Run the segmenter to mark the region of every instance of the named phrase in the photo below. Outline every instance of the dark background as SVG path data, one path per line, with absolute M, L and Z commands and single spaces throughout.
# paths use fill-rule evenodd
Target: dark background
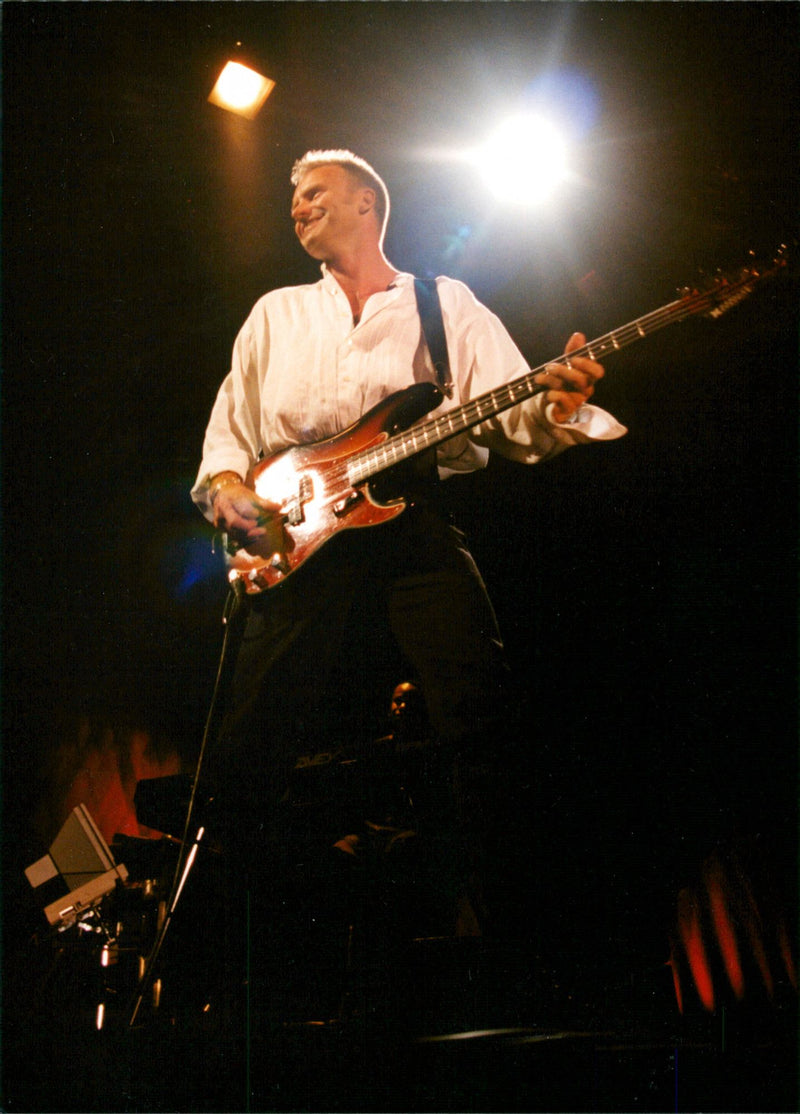
M 367 157 L 385 177 L 394 200 L 386 253 L 400 269 L 461 277 L 499 314 L 533 365 L 556 355 L 573 328 L 596 336 L 672 299 L 675 288 L 794 240 L 797 197 L 798 10 L 795 4 L 330 3 L 12 4 L 3 5 L 4 173 L 3 447 L 4 603 L 4 795 L 7 821 L 28 816 L 55 719 L 67 708 L 121 715 L 171 740 L 188 759 L 197 751 L 219 654 L 225 579 L 207 527 L 189 500 L 205 426 L 236 332 L 256 297 L 274 286 L 316 280 L 316 265 L 297 248 L 288 216 L 290 164 L 310 146 L 348 146 Z M 459 482 L 452 493 L 497 607 L 511 660 L 532 707 L 531 744 L 538 747 L 542 845 L 558 896 L 557 920 L 599 923 L 604 937 L 651 931 L 664 941 L 675 892 L 719 843 L 756 844 L 769 871 L 793 877 L 796 786 L 796 286 L 790 269 L 718 322 L 688 322 L 609 359 L 599 400 L 631 430 L 622 441 L 573 451 L 531 471 L 494 459 L 486 472 Z M 575 161 L 581 180 L 566 188 L 555 215 L 537 218 L 514 206 L 525 183 L 510 173 L 507 199 L 491 200 L 448 151 L 473 142 L 499 116 L 520 106 L 532 81 L 578 73 L 594 97 Z M 248 123 L 207 104 L 209 88 L 239 42 L 238 53 L 278 83 L 258 118 Z M 387 698 L 395 677 L 379 677 Z

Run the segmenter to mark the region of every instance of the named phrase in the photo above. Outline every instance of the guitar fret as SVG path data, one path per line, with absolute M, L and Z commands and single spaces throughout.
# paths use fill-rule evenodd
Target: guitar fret
M 378 405 L 363 420 L 355 435 L 371 440 L 371 447 L 346 453 L 354 433 L 348 429 L 337 442 L 344 454 L 332 456 L 328 441 L 298 448 L 297 463 L 303 465 L 297 492 L 287 504 L 286 530 L 293 544 L 255 565 L 251 553 L 234 555 L 229 580 L 239 580 L 248 594 L 256 594 L 281 582 L 327 541 L 339 524 L 354 526 L 375 525 L 392 517 L 403 507 L 393 504 L 381 507 L 379 495 L 371 504 L 355 488 L 377 474 L 427 448 L 439 444 L 518 403 L 548 389 L 536 381 L 550 365 L 563 366 L 586 355 L 592 358 L 635 342 L 662 327 L 702 312 L 714 318 L 743 299 L 764 274 L 749 270 L 732 282 L 720 280 L 712 291 L 687 293 L 669 304 L 544 365 L 477 398 L 455 406 L 437 417 L 426 416 L 400 432 L 389 433 L 389 423 L 402 413 L 421 413 L 437 397 L 432 385 L 411 387 Z M 333 518 L 320 524 L 315 513 L 304 526 L 300 505 L 319 495 Z M 285 463 L 265 459 L 253 471 L 259 478 L 275 464 L 282 483 L 285 479 Z M 771 275 L 784 264 L 776 259 Z
M 407 431 L 395 434 L 380 445 L 353 455 L 347 465 L 348 480 L 353 486 L 363 482 L 375 474 L 427 448 L 435 446 L 516 404 L 546 390 L 534 380 L 549 365 L 543 365 L 516 380 L 457 407 L 438 417 L 421 421 Z M 643 317 L 588 343 L 570 355 L 579 356 L 586 354 L 593 360 L 607 352 L 616 351 L 656 330 L 694 314 L 713 309 L 718 303 L 713 293 L 694 293 L 680 298 Z M 743 279 L 724 287 L 725 298 L 718 312 L 745 296 L 753 284 L 753 277 L 751 273 L 746 283 Z M 562 356 L 548 363 L 568 364 L 568 357 Z

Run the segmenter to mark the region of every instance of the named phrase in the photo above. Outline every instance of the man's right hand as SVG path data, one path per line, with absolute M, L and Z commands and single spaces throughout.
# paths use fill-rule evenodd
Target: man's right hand
M 236 475 L 231 473 L 215 476 L 210 486 L 210 494 L 214 525 L 228 534 L 231 541 L 241 548 L 259 541 L 270 535 L 274 535 L 274 549 L 280 549 L 282 539 L 282 518 L 277 505 L 263 500 Z

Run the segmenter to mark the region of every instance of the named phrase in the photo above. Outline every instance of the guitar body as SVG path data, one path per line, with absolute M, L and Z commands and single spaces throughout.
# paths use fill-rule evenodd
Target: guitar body
M 387 397 L 359 421 L 334 437 L 307 445 L 292 446 L 256 464 L 246 481 L 260 497 L 279 506 L 281 515 L 274 528 L 259 542 L 237 550 L 229 559 L 229 581 L 242 581 L 248 594 L 258 594 L 283 582 L 328 540 L 342 530 L 379 525 L 399 515 L 407 505 L 401 491 L 407 486 L 405 476 L 392 483 L 392 474 L 404 465 L 383 473 L 373 481 L 354 484 L 349 479 L 348 462 L 359 452 L 377 446 L 418 420 L 441 402 L 441 393 L 433 383 L 418 383 Z
M 600 359 L 670 324 L 700 313 L 716 318 L 746 297 L 757 283 L 785 265 L 779 256 L 766 271 L 749 267 L 741 269 L 734 279 L 718 278 L 707 291 L 687 291 L 675 301 L 606 334 L 517 378 L 422 423 L 420 419 L 441 403 L 442 393 L 432 382 L 416 384 L 387 397 L 350 428 L 331 438 L 308 445 L 291 447 L 256 465 L 247 481 L 261 497 L 280 508 L 265 537 L 256 544 L 238 550 L 230 560 L 229 580 L 243 583 L 248 593 L 257 594 L 282 582 L 340 530 L 379 525 L 399 515 L 407 505 L 402 493 L 413 488 L 413 460 L 428 461 L 436 446 L 548 388 L 536 381 L 553 364 L 566 363 L 578 356 Z

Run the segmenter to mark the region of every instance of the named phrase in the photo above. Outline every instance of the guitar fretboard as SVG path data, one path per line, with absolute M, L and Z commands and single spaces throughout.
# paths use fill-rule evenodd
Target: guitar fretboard
M 690 316 L 710 310 L 712 316 L 717 316 L 745 297 L 760 276 L 756 273 L 752 273 L 735 283 L 718 283 L 712 291 L 691 293 L 592 341 L 567 355 L 560 355 L 511 382 L 484 394 L 435 418 L 420 421 L 401 433 L 394 435 L 379 445 L 353 455 L 348 464 L 348 480 L 354 486 L 365 481 L 378 473 L 458 435 L 488 419 L 550 388 L 537 383 L 535 377 L 552 365 L 569 366 L 572 358 L 585 356 L 599 360 L 669 325 Z

